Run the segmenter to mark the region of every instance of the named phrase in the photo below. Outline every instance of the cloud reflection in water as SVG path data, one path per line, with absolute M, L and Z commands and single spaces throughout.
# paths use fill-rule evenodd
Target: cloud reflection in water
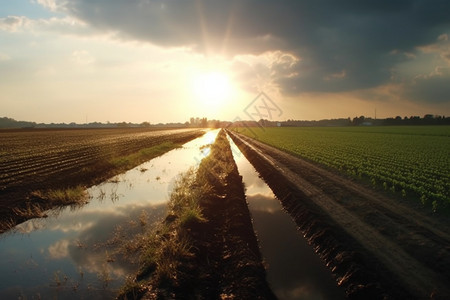
M 135 226 L 130 225 L 131 220 L 138 220 L 144 210 L 147 217 L 148 226 L 162 219 L 166 211 L 166 204 L 154 205 L 150 204 L 144 205 L 131 204 L 120 208 L 120 212 L 112 213 L 109 209 L 103 212 L 79 211 L 74 214 L 65 214 L 58 218 L 45 220 L 34 220 L 28 224 L 23 224 L 20 230 L 23 234 L 13 234 L 3 237 L 0 241 L 0 255 L 3 259 L 0 264 L 2 270 L 0 284 L 0 295 L 16 297 L 21 294 L 30 297 L 34 295 L 33 289 L 43 297 L 49 297 L 54 294 L 56 288 L 58 297 L 78 298 L 87 291 L 80 291 L 76 293 L 71 289 L 76 287 L 80 289 L 102 289 L 101 294 L 105 293 L 113 296 L 116 290 L 121 284 L 125 276 L 135 271 L 137 266 L 114 255 L 117 245 L 107 243 L 111 239 L 115 229 L 119 226 L 127 229 L 125 238 L 143 230 L 139 224 Z M 88 226 L 79 226 L 86 223 Z
M 56 298 L 75 299 L 114 298 L 117 290 L 124 281 L 124 276 L 133 272 L 137 267 L 119 255 L 114 255 L 116 248 L 119 244 L 111 242 L 115 234 L 120 234 L 120 240 L 125 241 L 134 235 L 143 231 L 143 226 L 150 226 L 165 215 L 167 202 L 172 183 L 179 173 L 198 163 L 198 158 L 204 158 L 200 147 L 213 141 L 218 132 L 217 130 L 185 144 L 182 148 L 171 151 L 110 180 L 88 190 L 92 199 L 87 205 L 80 207 L 68 207 L 48 212 L 49 218 L 29 220 L 17 226 L 14 231 L 0 236 L 0 299 L 31 298 Z M 144 216 L 146 222 L 140 222 Z

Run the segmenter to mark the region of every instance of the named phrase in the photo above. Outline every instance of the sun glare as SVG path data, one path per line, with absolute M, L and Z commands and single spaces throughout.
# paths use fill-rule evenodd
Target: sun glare
M 232 86 L 229 77 L 225 73 L 217 72 L 209 72 L 195 75 L 193 79 L 193 89 L 194 95 L 199 102 L 204 105 L 208 106 L 212 108 L 218 108 L 229 98 L 231 94 Z

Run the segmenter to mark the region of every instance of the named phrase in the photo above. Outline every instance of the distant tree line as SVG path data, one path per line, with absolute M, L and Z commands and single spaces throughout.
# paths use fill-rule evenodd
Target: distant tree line
M 415 116 L 401 118 L 400 115 L 394 118 L 376 119 L 362 116 L 351 118 L 326 119 L 320 120 L 295 120 L 289 119 L 286 121 L 274 121 L 263 119 L 258 120 L 260 121 L 242 121 L 234 122 L 233 126 L 246 127 L 253 127 L 257 126 L 266 127 L 296 127 L 341 126 L 383 126 L 406 125 L 450 125 L 450 117 L 449 117 L 428 114 L 423 117 Z
M 378 119 L 366 118 L 363 116 L 353 118 L 350 125 L 356 126 L 367 125 L 376 125 L 380 126 L 384 125 L 386 126 L 401 125 L 450 125 L 450 117 L 441 116 L 437 115 L 426 114 L 422 118 L 418 116 L 411 116 L 409 117 L 405 116 L 404 118 L 397 116 L 394 118 Z
M 0 128 L 29 128 L 36 127 L 37 124 L 34 122 L 21 121 L 17 121 L 13 119 L 5 117 L 1 117 L 3 118 L 0 118 Z
M 399 116 L 398 116 L 394 118 L 388 118 L 384 120 L 385 125 L 450 125 L 450 117 L 441 116 L 437 116 L 429 114 L 428 114 L 421 118 L 417 116 L 406 117 L 406 115 L 403 119 Z
M 168 127 L 179 128 L 183 127 L 198 128 L 222 128 L 232 126 L 241 126 L 252 127 L 256 126 L 267 127 L 274 127 L 278 126 L 283 127 L 342 126 L 382 126 L 405 125 L 450 125 L 450 117 L 428 114 L 423 117 L 416 116 L 406 117 L 395 116 L 395 118 L 377 119 L 361 116 L 352 118 L 325 119 L 321 120 L 300 120 L 274 121 L 263 119 L 256 121 L 243 121 L 231 122 L 194 117 L 184 123 L 164 123 L 152 124 L 147 121 L 140 123 L 122 122 L 114 123 L 106 122 L 108 123 L 94 122 L 82 124 L 73 123 L 51 123 L 49 124 L 24 121 L 17 121 L 11 118 L 4 117 L 0 117 L 0 128 L 118 128 L 159 127 Z
M 208 120 L 207 118 L 191 117 L 189 121 L 185 123 L 186 127 L 192 127 L 197 128 L 195 127 L 206 128 L 223 128 L 228 127 L 231 123 L 231 122 L 216 120 Z
M 141 123 L 122 122 L 114 123 L 109 122 L 103 123 L 99 122 L 95 122 L 80 124 L 72 122 L 73 123 L 40 123 L 24 121 L 17 121 L 11 118 L 4 117 L 0 117 L 0 128 L 128 128 L 151 127 L 185 127 L 185 123 L 164 123 L 152 124 L 146 121 Z
M 190 118 L 190 120 L 184 123 L 177 122 L 169 123 L 160 123 L 152 124 L 147 121 L 141 123 L 121 122 L 113 123 L 109 122 L 103 123 L 99 122 L 95 122 L 80 124 L 72 122 L 73 123 L 40 123 L 24 121 L 18 121 L 14 119 L 5 117 L 0 117 L 0 128 L 137 128 L 141 127 L 148 128 L 162 127 L 167 128 L 181 128 L 185 127 L 196 128 L 219 128 L 226 127 L 232 122 L 226 122 L 218 120 L 209 120 L 206 118 Z

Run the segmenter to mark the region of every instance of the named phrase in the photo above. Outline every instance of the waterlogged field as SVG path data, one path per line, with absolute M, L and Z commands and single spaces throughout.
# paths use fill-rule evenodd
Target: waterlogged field
M 143 128 L 129 128 L 122 129 L 31 130 L 4 130 L 0 132 L 0 232 L 16 223 L 39 215 L 39 208 L 47 209 L 53 206 L 48 200 L 57 200 L 64 203 L 68 198 L 78 198 L 82 199 L 84 187 L 100 182 L 114 175 L 128 170 L 145 161 L 161 154 L 203 134 L 201 130 L 187 129 L 174 129 L 158 130 Z M 37 201 L 45 200 L 37 208 Z
M 425 205 L 431 206 L 434 211 L 438 210 L 449 209 L 450 205 L 450 126 L 398 127 L 308 127 L 286 128 L 257 128 L 237 129 L 237 131 L 268 144 L 293 154 L 313 161 L 342 172 L 346 174 L 369 182 L 373 185 L 408 199 L 418 199 Z

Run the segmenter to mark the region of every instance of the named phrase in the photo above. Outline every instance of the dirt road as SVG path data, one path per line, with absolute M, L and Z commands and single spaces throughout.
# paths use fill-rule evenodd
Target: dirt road
M 394 199 L 316 165 L 244 136 L 230 133 L 234 141 L 272 189 L 296 222 L 302 232 L 335 275 L 339 284 L 345 287 L 349 298 L 368 299 L 396 298 L 401 299 L 450 299 L 450 223 L 447 217 L 428 215 L 404 200 Z

